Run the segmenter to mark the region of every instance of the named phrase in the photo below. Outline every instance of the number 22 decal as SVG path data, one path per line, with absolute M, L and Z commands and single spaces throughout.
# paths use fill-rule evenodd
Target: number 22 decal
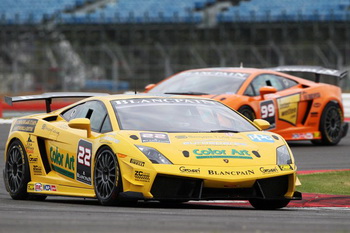
M 91 149 L 89 148 L 87 148 L 83 146 L 79 146 L 78 149 L 78 163 L 82 164 L 89 167 L 91 166 Z
M 92 143 L 89 142 L 82 139 L 79 142 L 77 150 L 77 166 L 76 179 L 81 182 L 91 185 L 92 184 L 91 180 L 91 176 L 92 150 Z

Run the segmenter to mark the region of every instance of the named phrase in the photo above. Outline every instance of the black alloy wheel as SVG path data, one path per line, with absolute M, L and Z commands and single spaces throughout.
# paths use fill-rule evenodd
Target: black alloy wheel
M 118 204 L 118 196 L 121 189 L 121 178 L 120 171 L 116 156 L 108 147 L 103 147 L 99 152 L 96 157 L 95 167 L 94 172 L 94 186 L 96 195 L 99 201 L 103 205 L 113 205 Z
M 330 145 L 335 145 L 339 143 L 342 137 L 342 123 L 343 121 L 342 116 L 342 112 L 338 104 L 331 102 L 325 106 L 325 107 L 322 113 L 322 114 L 320 122 L 321 140 L 315 140 L 311 141 L 315 144 Z
M 5 182 L 8 189 L 11 197 L 16 200 L 22 200 L 27 199 L 28 195 L 27 190 L 27 185 L 30 179 L 30 175 L 28 162 L 26 153 L 22 144 L 18 139 L 17 139 L 12 142 L 8 148 L 6 161 L 5 168 Z
M 256 120 L 256 116 L 252 108 L 248 106 L 247 107 L 246 105 L 241 107 L 238 109 L 238 113 L 239 112 L 247 118 L 252 121 L 254 121 L 255 118 Z

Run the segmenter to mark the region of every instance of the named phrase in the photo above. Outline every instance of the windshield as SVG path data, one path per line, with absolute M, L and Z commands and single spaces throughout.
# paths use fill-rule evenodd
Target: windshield
M 232 132 L 255 131 L 258 129 L 234 111 L 222 104 L 218 102 L 210 100 L 196 99 L 156 98 L 146 98 L 138 99 L 117 100 L 112 101 L 118 120 L 121 130 L 127 130 L 150 131 L 175 132 Z
M 180 73 L 154 87 L 154 88 L 149 91 L 149 93 L 158 93 L 181 94 L 192 94 L 196 95 L 217 94 L 235 94 L 238 90 L 242 84 L 247 78 L 250 74 L 247 73 L 235 72 L 209 71 L 192 71 Z

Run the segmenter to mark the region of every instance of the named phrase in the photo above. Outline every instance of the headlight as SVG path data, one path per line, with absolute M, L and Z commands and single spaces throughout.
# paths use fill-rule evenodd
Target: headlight
M 288 149 L 286 145 L 284 145 L 277 148 L 277 165 L 291 164 L 292 162 L 291 156 Z
M 149 147 L 136 145 L 136 146 L 152 163 L 157 164 L 173 164 L 167 158 L 158 151 L 156 149 Z

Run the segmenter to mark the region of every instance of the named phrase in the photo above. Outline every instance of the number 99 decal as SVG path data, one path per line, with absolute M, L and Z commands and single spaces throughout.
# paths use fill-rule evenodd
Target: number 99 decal
M 270 127 L 269 129 L 274 129 L 276 126 L 275 118 L 276 112 L 276 110 L 274 102 L 272 100 L 268 100 L 266 101 L 260 102 L 260 108 L 261 118 L 269 122 L 271 126 Z
M 84 140 L 80 140 L 78 145 L 77 156 L 77 162 L 78 160 L 77 167 L 77 180 L 87 184 L 91 185 L 91 168 L 92 148 L 92 144 L 89 142 Z

